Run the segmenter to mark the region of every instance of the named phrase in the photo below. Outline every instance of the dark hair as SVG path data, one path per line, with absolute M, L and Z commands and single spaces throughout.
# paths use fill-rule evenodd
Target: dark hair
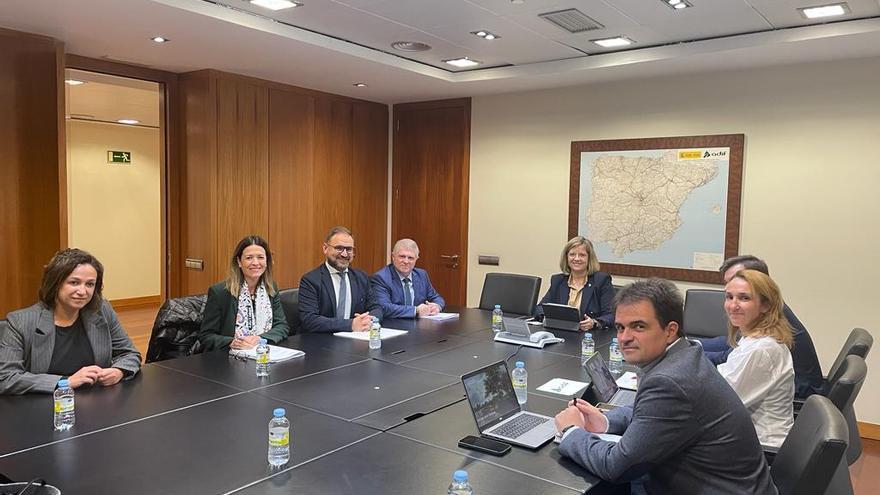
M 85 305 L 84 309 L 95 310 L 99 308 L 102 302 L 103 277 L 104 267 L 91 253 L 75 248 L 69 248 L 58 251 L 44 268 L 39 293 L 39 299 L 48 307 L 54 309 L 58 292 L 69 275 L 80 265 L 86 264 L 90 265 L 96 270 L 97 274 L 93 295 L 90 301 Z
M 752 255 L 741 255 L 726 259 L 718 270 L 722 275 L 728 271 L 732 267 L 738 265 L 742 265 L 744 269 L 756 270 L 765 274 L 765 275 L 769 275 L 769 269 L 766 263 L 761 259 Z
M 230 260 L 230 264 L 226 282 L 226 287 L 233 296 L 238 297 L 244 280 L 244 276 L 238 264 L 244 250 L 248 247 L 254 245 L 262 247 L 266 253 L 266 268 L 259 282 L 264 284 L 269 295 L 274 297 L 275 293 L 275 283 L 272 275 L 273 261 L 272 253 L 266 240 L 257 235 L 251 235 L 242 239 L 237 245 Z
M 615 313 L 617 306 L 633 304 L 647 300 L 652 304 L 659 323 L 665 328 L 671 322 L 677 322 L 679 327 L 678 335 L 684 337 L 684 332 L 682 327 L 683 313 L 683 298 L 675 285 L 668 280 L 657 278 L 651 278 L 646 280 L 636 281 L 620 289 L 614 299 Z
M 343 226 L 335 226 L 329 230 L 324 242 L 329 243 L 333 236 L 340 233 L 343 233 L 353 237 L 351 230 Z

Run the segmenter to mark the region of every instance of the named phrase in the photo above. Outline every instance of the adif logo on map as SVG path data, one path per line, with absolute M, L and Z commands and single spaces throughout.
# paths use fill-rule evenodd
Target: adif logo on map
M 729 159 L 729 148 L 706 148 L 704 149 L 692 149 L 678 150 L 678 158 L 680 161 L 687 160 L 719 160 L 717 159 L 725 160 Z

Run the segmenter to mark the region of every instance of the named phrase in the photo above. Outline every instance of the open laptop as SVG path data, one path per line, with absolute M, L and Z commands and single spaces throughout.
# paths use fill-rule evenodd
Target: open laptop
M 634 404 L 636 393 L 634 390 L 622 389 L 617 385 L 616 381 L 607 366 L 602 356 L 596 353 L 585 364 L 585 368 L 591 379 L 593 391 L 599 404 L 606 404 L 614 407 L 625 406 L 630 406 Z
M 532 449 L 536 449 L 553 439 L 555 432 L 555 425 L 552 417 L 522 411 L 516 397 L 506 363 L 499 361 L 478 370 L 465 374 L 461 378 L 472 413 L 478 428 L 482 435 Z
M 571 331 L 579 331 L 579 325 L 582 318 L 578 308 L 571 306 L 561 304 L 549 303 L 544 303 L 542 307 L 544 314 L 543 326 L 547 328 Z

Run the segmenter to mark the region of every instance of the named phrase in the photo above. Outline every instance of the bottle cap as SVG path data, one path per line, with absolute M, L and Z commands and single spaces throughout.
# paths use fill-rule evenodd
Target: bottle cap
M 453 480 L 457 482 L 463 482 L 468 481 L 468 475 L 467 471 L 462 470 L 459 470 L 455 471 L 453 476 Z
M 516 368 L 524 368 L 524 362 L 520 361 L 517 361 L 515 364 Z
M 499 304 L 497 304 L 493 307 L 496 309 L 501 309 L 501 305 Z
M 57 386 L 60 388 L 64 388 L 69 387 L 69 380 L 67 379 L 62 379 L 58 381 Z
M 285 416 L 286 412 L 284 408 L 275 408 L 273 412 L 274 417 L 278 418 L 283 417 Z
M 259 344 L 261 345 L 265 345 L 267 344 L 267 340 L 262 338 L 259 340 Z
M 614 337 L 612 340 L 612 343 L 617 344 L 618 342 L 618 338 Z
M 592 338 L 592 334 L 590 332 L 586 332 L 584 335 L 585 338 Z

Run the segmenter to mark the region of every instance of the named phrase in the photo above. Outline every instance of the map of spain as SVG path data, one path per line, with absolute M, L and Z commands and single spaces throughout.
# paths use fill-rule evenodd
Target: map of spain
M 681 225 L 680 209 L 690 194 L 716 177 L 719 167 L 715 160 L 692 159 L 680 161 L 674 151 L 658 156 L 628 156 L 606 155 L 596 157 L 592 164 L 592 198 L 585 212 L 593 242 L 607 242 L 615 256 L 620 257 L 639 250 L 654 250 L 674 235 Z

